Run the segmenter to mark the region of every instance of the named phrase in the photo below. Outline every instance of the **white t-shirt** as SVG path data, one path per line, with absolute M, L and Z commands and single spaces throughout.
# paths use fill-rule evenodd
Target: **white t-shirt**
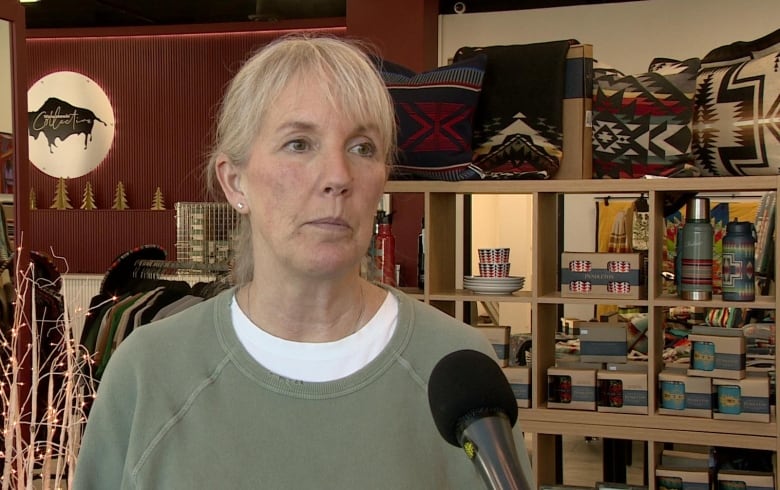
M 325 382 L 345 377 L 364 367 L 386 347 L 396 327 L 398 316 L 398 303 L 393 294 L 387 293 L 385 300 L 374 316 L 358 331 L 342 339 L 331 342 L 314 343 L 290 341 L 271 335 L 252 323 L 239 306 L 234 295 L 231 305 L 231 312 L 234 328 L 241 343 L 256 361 L 277 374 L 292 379 L 313 382 Z

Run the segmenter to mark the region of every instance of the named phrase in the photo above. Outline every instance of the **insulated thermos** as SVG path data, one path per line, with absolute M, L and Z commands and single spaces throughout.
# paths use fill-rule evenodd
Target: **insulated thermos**
M 685 224 L 678 236 L 678 250 L 679 270 L 678 291 L 681 298 L 687 300 L 708 300 L 712 298 L 713 280 L 713 230 L 710 220 L 710 203 L 708 198 L 694 197 L 687 202 Z
M 727 233 L 723 240 L 722 265 L 722 294 L 724 300 L 735 301 L 753 301 L 755 297 L 755 252 L 756 230 L 752 222 L 741 222 L 735 220 L 727 224 Z

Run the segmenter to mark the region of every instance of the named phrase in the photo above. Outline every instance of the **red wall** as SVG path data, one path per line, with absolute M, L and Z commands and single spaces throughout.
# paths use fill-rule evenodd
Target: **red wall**
M 30 228 L 22 238 L 24 246 L 67 258 L 70 272 L 102 273 L 118 255 L 141 244 L 154 243 L 166 248 L 170 258 L 175 258 L 175 221 L 171 212 L 140 212 L 111 211 L 117 182 L 123 182 L 130 210 L 150 210 L 156 187 L 161 188 L 167 210 L 172 210 L 175 202 L 205 200 L 202 171 L 210 141 L 212 118 L 226 83 L 247 55 L 280 34 L 281 30 L 245 30 L 241 32 L 196 33 L 164 35 L 102 35 L 75 37 L 49 37 L 28 33 L 27 50 L 28 87 L 50 72 L 69 70 L 84 74 L 99 84 L 111 100 L 116 120 L 114 143 L 106 158 L 95 170 L 84 176 L 66 181 L 72 210 L 51 211 L 57 180 L 31 166 L 29 182 L 36 195 L 37 210 L 31 211 Z M 86 182 L 91 182 L 98 211 L 79 211 Z M 328 32 L 344 35 L 343 20 L 323 20 Z
M 51 211 L 56 180 L 31 166 L 29 184 L 36 194 L 38 210 L 31 211 L 30 225 L 22 238 L 25 246 L 68 258 L 69 272 L 103 273 L 116 256 L 136 246 L 152 242 L 165 248 L 171 259 L 175 258 L 175 223 L 172 211 L 156 212 L 110 211 L 117 183 L 122 180 L 132 210 L 149 210 L 156 187 L 161 187 L 167 209 L 172 210 L 175 202 L 204 200 L 200 178 L 212 126 L 211 118 L 225 85 L 246 55 L 286 30 L 324 28 L 333 33 L 367 39 L 377 45 L 385 57 L 419 71 L 435 67 L 438 36 L 438 0 L 347 0 L 347 19 L 325 19 L 269 24 L 249 23 L 236 25 L 85 30 L 42 32 L 28 31 L 28 87 L 46 74 L 66 69 L 82 73 L 99 83 L 112 101 L 116 121 L 114 145 L 104 161 L 92 173 L 67 181 L 68 195 L 75 210 Z M 416 250 L 423 205 L 421 194 L 394 197 L 393 208 L 398 260 L 402 265 L 402 285 L 416 285 Z M 99 211 L 78 211 L 86 181 L 91 182 Z

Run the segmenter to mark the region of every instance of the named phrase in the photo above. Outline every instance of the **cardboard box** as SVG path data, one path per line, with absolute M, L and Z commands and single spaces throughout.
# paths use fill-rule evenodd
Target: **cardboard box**
M 475 327 L 484 334 L 492 345 L 501 367 L 505 367 L 508 366 L 510 346 L 510 341 L 511 327 L 507 326 L 490 327 L 484 326 Z
M 690 363 L 687 373 L 692 376 L 700 376 L 716 378 L 741 379 L 746 376 L 746 352 L 745 339 L 741 329 L 731 329 L 719 327 L 709 327 L 695 326 L 688 338 L 691 344 L 691 354 Z
M 514 393 L 517 402 L 517 406 L 523 408 L 529 408 L 531 405 L 531 384 L 530 367 L 524 367 L 514 366 L 503 368 L 503 371 Z
M 676 489 L 697 488 L 710 489 L 710 470 L 701 468 L 675 468 L 660 466 L 655 469 L 656 483 L 656 488 Z
M 715 458 L 713 453 L 707 448 L 697 447 L 698 450 L 677 450 L 663 449 L 661 456 L 661 466 L 665 467 L 684 468 L 695 468 L 711 470 L 715 467 Z
M 689 376 L 684 368 L 667 368 L 658 374 L 659 390 L 659 404 L 658 413 L 665 415 L 674 415 L 707 418 L 712 418 L 713 408 L 716 402 L 711 378 Z
M 775 486 L 773 473 L 738 470 L 722 470 L 717 473 L 717 488 L 722 489 L 759 490 L 773 490 Z
M 555 408 L 596 411 L 596 368 L 585 367 L 550 367 L 547 372 L 548 392 L 548 408 Z
M 563 154 L 560 168 L 553 174 L 552 179 L 592 179 L 592 104 L 593 82 L 593 46 L 588 44 L 571 45 L 567 54 L 565 80 L 565 88 L 563 104 Z
M 584 297 L 604 299 L 643 299 L 647 298 L 645 269 L 646 265 L 646 253 L 606 253 L 584 252 L 563 252 L 561 259 L 561 297 Z
M 625 363 L 627 354 L 627 345 L 626 328 L 625 324 L 596 322 L 584 322 L 579 324 L 580 332 L 580 359 L 582 362 Z
M 750 373 L 747 377 L 739 380 L 727 379 L 713 379 L 713 385 L 717 392 L 717 404 L 713 412 L 713 419 L 757 421 L 755 422 L 770 422 L 770 388 L 769 377 L 767 373 Z
M 598 394 L 597 408 L 598 412 L 648 414 L 648 385 L 647 372 L 624 370 L 626 371 L 610 370 L 598 370 L 597 375 L 597 390 Z

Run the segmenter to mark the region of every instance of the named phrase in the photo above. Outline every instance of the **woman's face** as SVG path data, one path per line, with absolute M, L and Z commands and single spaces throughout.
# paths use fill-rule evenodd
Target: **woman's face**
M 288 86 L 265 115 L 262 128 L 252 146 L 248 162 L 241 172 L 241 180 L 251 223 L 256 273 L 283 273 L 315 277 L 329 277 L 355 270 L 366 252 L 373 230 L 373 218 L 386 181 L 386 165 L 379 149 L 383 147 L 377 127 L 366 121 L 357 121 L 347 117 L 339 107 L 333 107 L 317 83 L 303 79 Z

